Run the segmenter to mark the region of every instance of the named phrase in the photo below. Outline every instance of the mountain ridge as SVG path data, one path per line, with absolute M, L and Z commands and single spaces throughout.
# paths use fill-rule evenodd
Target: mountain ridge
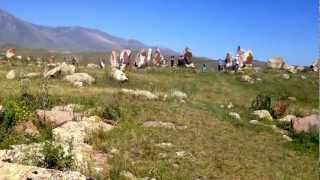
M 4 10 L 0 9 L 0 30 L 0 44 L 15 44 L 19 46 L 34 48 L 40 48 L 65 51 L 110 51 L 113 49 L 122 49 L 129 48 L 135 50 L 139 50 L 143 48 L 155 48 L 156 46 L 147 45 L 135 39 L 128 39 L 115 36 L 101 30 L 97 29 L 80 26 L 46 26 L 33 23 L 18 18 Z M 168 48 L 160 48 L 166 54 L 177 54 L 176 52 Z

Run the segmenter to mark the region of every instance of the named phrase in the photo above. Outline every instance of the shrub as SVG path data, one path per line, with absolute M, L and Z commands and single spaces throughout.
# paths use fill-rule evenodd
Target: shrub
M 272 110 L 271 113 L 274 118 L 279 118 L 285 115 L 286 111 L 287 111 L 288 105 L 286 102 L 282 101 L 278 101 L 272 106 Z
M 253 110 L 266 110 L 270 111 L 271 109 L 271 97 L 265 95 L 261 95 L 261 94 L 257 96 L 256 99 L 252 101 L 251 108 Z
M 71 144 L 69 147 L 69 152 L 67 155 L 64 151 L 63 147 L 60 145 L 56 145 L 51 142 L 45 142 L 45 143 L 40 152 L 42 153 L 44 157 L 42 161 L 38 162 L 38 166 L 45 167 L 43 168 L 48 168 L 62 170 L 70 169 L 70 168 L 72 165 L 73 161 L 73 157 L 71 153 L 72 149 Z

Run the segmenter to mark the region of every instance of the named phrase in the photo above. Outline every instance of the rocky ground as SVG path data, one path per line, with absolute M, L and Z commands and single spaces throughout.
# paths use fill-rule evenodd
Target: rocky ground
M 318 112 L 318 74 L 301 68 L 296 68 L 273 65 L 273 69 L 254 68 L 235 73 L 219 72 L 201 73 L 195 70 L 161 68 L 157 69 L 149 68 L 127 72 L 128 81 L 123 83 L 110 79 L 109 71 L 100 69 L 92 65 L 78 68 L 65 64 L 47 68 L 40 66 L 18 64 L 14 66 L 4 64 L 0 66 L 0 117 L 1 121 L 0 136 L 0 179 L 148 179 L 315 179 L 318 173 L 317 162 L 318 142 L 311 127 L 320 127 Z

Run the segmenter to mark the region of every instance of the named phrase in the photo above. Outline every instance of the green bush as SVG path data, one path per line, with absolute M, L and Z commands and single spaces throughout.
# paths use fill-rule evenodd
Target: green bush
M 38 166 L 42 167 L 47 168 L 62 170 L 70 169 L 70 168 L 72 165 L 73 161 L 73 157 L 71 153 L 72 149 L 71 145 L 69 148 L 69 152 L 67 155 L 64 151 L 63 147 L 60 145 L 56 145 L 51 142 L 45 142 L 45 143 L 42 149 L 41 150 L 41 154 L 45 155 L 43 160 L 39 162 Z
M 261 94 L 257 96 L 255 100 L 252 101 L 251 108 L 253 110 L 268 110 L 270 113 L 271 109 L 271 97 L 265 95 L 261 95 Z

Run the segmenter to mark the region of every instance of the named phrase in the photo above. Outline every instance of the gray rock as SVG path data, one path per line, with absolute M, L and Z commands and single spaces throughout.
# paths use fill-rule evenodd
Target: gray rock
M 284 74 L 283 73 L 282 78 L 287 80 L 290 79 L 290 75 L 288 74 Z

